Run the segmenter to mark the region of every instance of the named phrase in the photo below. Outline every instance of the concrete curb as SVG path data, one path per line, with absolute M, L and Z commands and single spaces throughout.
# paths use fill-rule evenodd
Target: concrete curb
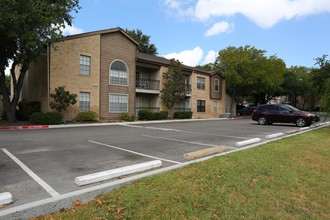
M 186 153 L 183 157 L 188 160 L 196 159 L 201 157 L 208 156 L 214 154 L 225 152 L 228 148 L 227 147 L 222 145 L 222 146 L 215 147 L 213 148 L 209 148 L 197 151 Z
M 252 139 L 247 140 L 243 141 L 237 142 L 233 145 L 236 147 L 241 147 L 247 145 L 253 144 L 259 142 L 261 142 L 261 139 L 259 138 L 254 138 Z
M 11 193 L 7 192 L 3 192 L 5 193 L 0 193 L 0 206 L 9 204 L 13 202 L 13 199 Z
M 160 167 L 162 166 L 162 162 L 159 160 L 153 160 L 155 161 L 151 161 L 143 163 L 133 165 L 119 168 L 100 172 L 92 174 L 81 176 L 75 178 L 75 184 L 79 186 L 82 186 L 87 185 L 93 183 L 99 182 L 112 179 L 118 177 L 131 174 L 140 172 Z
M 188 119 L 168 120 L 164 120 L 148 121 L 144 121 L 124 122 L 102 123 L 82 124 L 71 124 L 51 125 L 36 125 L 16 126 L 0 126 L 0 130 L 13 130 L 34 129 L 46 129 L 67 128 L 88 127 L 108 126 L 123 125 L 145 124 L 165 123 L 169 123 L 193 121 L 198 121 L 219 120 L 230 120 L 227 118 L 209 118 L 205 119 Z
M 282 132 L 273 134 L 269 135 L 267 135 L 266 134 L 265 139 L 270 139 L 280 137 L 284 135 L 284 133 L 280 133 Z

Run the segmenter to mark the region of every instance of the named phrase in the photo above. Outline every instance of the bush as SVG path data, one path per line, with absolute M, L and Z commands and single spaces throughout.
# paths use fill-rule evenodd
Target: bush
M 319 112 L 320 110 L 320 106 L 317 106 L 313 108 L 314 113 L 315 112 Z
M 190 111 L 186 111 L 188 112 L 174 112 L 174 118 L 177 119 L 190 119 L 192 118 L 192 114 L 194 114 Z
M 152 120 L 152 112 L 148 110 L 144 109 L 140 109 L 142 110 L 139 110 L 138 115 L 139 120 Z
M 138 112 L 139 121 L 140 120 L 160 120 L 167 119 L 168 115 L 168 112 L 164 111 L 158 112 L 152 112 L 148 110 L 143 109 Z
M 153 112 L 152 115 L 153 120 L 163 120 L 168 118 L 168 112 L 164 111 L 159 111 L 161 112 Z
M 25 102 L 19 102 L 18 106 L 18 110 L 19 109 L 17 114 L 18 120 L 25 121 L 27 121 L 28 120 L 30 115 L 31 115 L 35 112 L 41 112 L 41 103 L 38 101 L 29 101 Z
M 86 111 L 88 112 L 81 112 L 76 116 L 75 121 L 84 122 L 97 122 L 98 120 L 98 116 L 96 112 L 90 111 Z
M 133 115 L 131 115 L 127 112 L 123 112 L 121 115 L 121 119 L 127 121 L 135 121 L 135 116 Z
M 63 123 L 63 115 L 57 112 L 49 112 L 45 113 L 39 112 L 35 112 L 29 117 L 29 121 L 33 124 L 44 125 L 50 125 L 59 124 Z

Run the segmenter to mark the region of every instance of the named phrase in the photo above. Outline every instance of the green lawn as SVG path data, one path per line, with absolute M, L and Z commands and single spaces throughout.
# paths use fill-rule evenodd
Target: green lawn
M 37 219 L 330 219 L 330 127 L 321 129 L 273 142 L 253 149 L 238 152 L 199 163 L 193 164 L 178 170 L 146 178 L 108 193 L 99 197 L 87 204 L 80 204 L 78 200 L 72 209 L 46 216 Z

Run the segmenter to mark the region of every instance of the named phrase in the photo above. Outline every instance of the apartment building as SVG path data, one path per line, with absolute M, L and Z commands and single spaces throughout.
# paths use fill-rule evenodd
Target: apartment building
M 170 60 L 157 56 L 136 52 L 137 42 L 120 28 L 92 32 L 69 36 L 53 43 L 48 47 L 46 56 L 42 57 L 32 65 L 26 77 L 22 91 L 22 100 L 35 101 L 41 101 L 43 112 L 52 111 L 49 106 L 50 96 L 57 87 L 64 86 L 66 90 L 77 95 L 78 102 L 74 106 L 70 106 L 67 112 L 67 118 L 74 118 L 80 111 L 93 111 L 98 113 L 100 120 L 105 121 L 121 119 L 121 112 L 128 112 L 136 115 L 140 109 L 148 109 L 152 111 L 167 111 L 160 98 L 161 91 L 163 87 L 162 73 L 166 72 L 169 68 Z M 193 111 L 193 118 L 203 118 L 218 117 L 225 112 L 225 80 L 219 72 L 211 72 L 183 65 L 183 71 L 186 76 L 185 83 L 191 89 L 184 102 L 175 106 L 174 111 Z

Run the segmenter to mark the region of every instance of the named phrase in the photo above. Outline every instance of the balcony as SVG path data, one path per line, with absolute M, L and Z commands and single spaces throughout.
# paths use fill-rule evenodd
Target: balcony
M 137 79 L 136 82 L 136 92 L 147 93 L 155 94 L 159 94 L 160 93 L 159 88 L 160 90 L 160 82 L 159 80 L 145 79 Z

